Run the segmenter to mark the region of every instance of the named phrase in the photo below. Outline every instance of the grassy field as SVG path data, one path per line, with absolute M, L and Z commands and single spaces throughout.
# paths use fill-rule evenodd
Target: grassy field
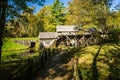
M 88 46 L 84 48 L 75 49 L 74 51 L 74 48 L 70 55 L 66 55 L 63 60 L 69 60 L 66 58 L 70 57 L 73 58 L 73 56 L 77 56 L 78 58 L 78 69 L 81 80 L 120 80 L 120 46 L 113 44 L 101 44 L 103 45 L 98 45 Z M 6 42 L 5 43 L 4 41 L 3 50 L 11 50 L 24 49 L 28 47 L 29 46 L 25 46 L 18 44 L 14 43 L 13 40 L 25 40 L 27 39 L 32 40 L 30 39 L 35 40 L 37 40 L 37 38 L 10 38 L 9 40 L 8 38 Z M 2 54 L 2 57 L 6 59 L 11 56 L 12 57 L 14 57 L 16 55 L 22 53 L 18 51 L 16 53 L 14 52 L 10 52 Z M 32 56 L 31 54 L 30 56 Z
M 19 44 L 15 43 L 14 40 L 38 40 L 38 38 L 6 38 L 4 41 L 2 48 L 2 51 L 14 50 L 25 49 L 29 47 L 27 46 L 26 46 Z
M 105 45 L 101 45 L 87 46 L 89 47 L 79 49 L 75 54 L 76 57 L 77 55 L 79 59 L 78 60 L 79 64 L 78 65 L 80 78 L 84 80 L 120 80 L 120 63 L 119 65 L 120 61 L 120 46 L 118 46 L 114 44 L 103 44 Z
M 13 39 L 9 39 L 5 41 L 4 42 L 4 43 L 2 47 L 2 51 L 14 50 L 23 49 L 27 48 L 27 46 L 24 46 L 20 44 L 18 44 L 14 42 L 13 43 Z
M 38 38 L 36 37 L 32 37 L 34 38 L 11 38 L 9 39 L 18 40 L 38 40 Z
M 4 41 L 4 43 L 2 47 L 2 59 L 6 59 L 9 58 L 14 57 L 24 52 L 25 52 L 25 51 L 29 46 L 25 46 L 14 42 L 14 40 L 38 40 L 38 38 L 6 38 Z M 38 45 L 38 43 L 36 44 Z M 39 46 L 37 46 L 37 47 L 38 47 Z M 24 49 L 25 49 L 25 50 L 24 50 Z

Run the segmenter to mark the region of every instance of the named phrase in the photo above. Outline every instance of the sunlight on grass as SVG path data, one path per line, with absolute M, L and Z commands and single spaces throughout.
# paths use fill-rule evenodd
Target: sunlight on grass
M 18 44 L 14 42 L 13 43 L 13 39 L 9 39 L 5 41 L 2 47 L 2 51 L 11 50 L 24 49 L 28 47 L 26 46 L 25 46 Z
M 38 38 L 5 38 L 2 48 L 2 51 L 10 50 L 14 50 L 25 49 L 29 47 L 30 46 L 25 46 L 14 42 L 14 40 L 34 40 L 38 41 Z M 38 45 L 37 44 L 37 46 L 38 46 Z
M 11 38 L 9 39 L 18 40 L 38 40 L 38 38 L 36 37 L 31 38 L 27 37 L 25 38 Z
M 94 78 L 96 74 L 97 76 L 98 77 L 94 79 L 98 79 L 103 80 L 109 79 L 109 76 L 110 78 L 112 74 L 113 79 L 115 76 L 113 77 L 113 73 L 117 75 L 120 74 L 120 73 L 116 73 L 115 71 L 116 71 L 116 67 L 119 66 L 120 66 L 120 65 L 115 62 L 116 61 L 120 62 L 120 60 L 118 56 L 120 56 L 120 46 L 118 46 L 114 44 L 104 44 L 106 45 L 98 46 L 100 45 L 88 46 L 85 48 L 80 49 L 79 52 L 75 53 L 78 55 L 76 56 L 79 56 L 78 62 L 79 62 L 78 66 L 80 71 L 82 71 L 82 76 L 84 80 L 90 80 Z M 117 65 L 113 67 L 112 72 L 111 69 L 113 65 Z M 117 68 L 119 70 L 120 68 Z
M 16 57 L 20 54 L 21 54 L 26 51 L 26 50 L 29 46 L 22 45 L 18 43 L 15 43 L 14 40 L 36 40 L 35 50 L 38 50 L 39 48 L 39 43 L 38 38 L 5 38 L 4 43 L 2 47 L 2 59 L 8 59 L 9 58 L 10 59 Z M 29 55 L 28 57 L 32 57 L 34 55 Z M 34 56 L 35 55 L 36 55 L 35 53 Z M 37 55 L 38 55 L 39 54 L 37 54 Z

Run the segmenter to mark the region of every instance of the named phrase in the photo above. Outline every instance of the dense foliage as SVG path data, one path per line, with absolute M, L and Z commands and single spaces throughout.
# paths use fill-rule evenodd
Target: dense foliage
M 117 45 L 120 38 L 120 23 L 119 25 L 120 20 L 120 16 L 119 5 L 116 5 L 116 7 L 117 11 L 110 11 L 110 7 L 112 3 L 113 0 L 71 0 L 68 4 L 68 6 L 64 6 L 62 2 L 59 1 L 61 0 L 55 0 L 53 4 L 50 6 L 47 5 L 43 7 L 36 13 L 34 13 L 34 7 L 30 7 L 27 3 L 37 3 L 41 5 L 42 5 L 42 1 L 44 2 L 44 0 L 20 0 L 21 1 L 15 0 L 0 0 L 0 50 L 0 64 L 1 62 L 1 52 L 3 41 L 2 42 L 3 35 L 6 37 L 37 37 L 39 32 L 53 32 L 56 30 L 56 26 L 59 25 L 79 25 L 77 26 L 84 28 L 82 29 L 95 28 L 100 32 L 102 36 L 105 36 L 107 41 L 114 42 L 115 42 Z M 79 69 L 81 69 L 82 73 L 81 72 L 79 73 L 83 75 L 83 79 L 91 79 L 93 80 L 93 78 L 97 80 L 100 79 L 120 79 L 119 74 L 120 76 L 119 70 L 118 66 L 119 67 L 118 63 L 120 62 L 119 57 L 119 53 L 120 48 L 116 45 L 112 45 L 114 47 L 110 49 L 111 45 L 109 44 L 107 46 L 93 47 L 94 49 L 93 50 L 89 48 L 89 46 L 83 49 L 78 55 L 83 62 L 80 63 Z M 3 50 L 7 48 L 14 48 L 14 50 L 17 46 L 22 48 L 22 49 L 27 47 L 15 44 L 14 45 L 12 40 L 11 39 L 8 43 L 4 43 Z M 9 47 L 9 45 L 13 46 L 14 47 Z M 13 53 L 12 58 L 15 56 Z M 90 62 L 85 62 L 87 61 L 92 61 Z M 88 55 L 86 57 L 85 53 L 86 54 Z M 85 54 L 85 59 L 84 57 Z M 99 57 L 97 56 L 100 55 Z
M 0 0 L 0 22 L 1 20 L 0 25 L 0 64 L 1 62 L 1 55 L 3 42 L 2 38 L 3 40 L 3 35 L 5 35 L 4 32 L 5 34 L 5 30 L 6 22 L 12 20 L 17 19 L 17 18 L 21 12 L 22 12 L 26 10 L 26 12 L 27 12 L 26 8 L 27 10 L 28 9 L 27 4 L 30 3 L 39 3 L 37 4 L 42 5 L 42 2 L 46 1 L 44 0 L 20 0 L 22 1 L 14 0 Z M 1 64 L 0 66 L 1 68 Z
M 73 0 L 69 1 L 68 6 L 69 7 L 65 7 L 63 3 L 59 0 L 55 0 L 53 4 L 50 6 L 47 5 L 43 7 L 35 14 L 34 11 L 34 7 L 25 6 L 25 9 L 24 7 L 21 13 L 19 10 L 19 14 L 15 15 L 15 12 L 13 17 L 13 15 L 11 15 L 10 19 L 7 23 L 5 30 L 6 36 L 9 37 L 31 37 L 38 36 L 38 34 L 39 32 L 48 31 L 52 32 L 56 30 L 56 25 L 77 25 L 86 29 L 87 28 L 97 28 L 100 32 L 105 33 L 109 32 L 108 31 L 108 28 L 114 25 L 115 26 L 119 26 L 119 17 L 120 19 L 119 11 L 115 12 L 110 11 L 110 7 L 112 3 L 112 0 L 103 0 L 99 1 L 93 0 L 91 3 L 91 0 Z

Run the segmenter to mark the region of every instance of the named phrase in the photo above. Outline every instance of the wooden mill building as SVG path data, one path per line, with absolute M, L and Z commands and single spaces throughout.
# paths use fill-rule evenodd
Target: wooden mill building
M 61 25 L 56 27 L 56 32 L 40 32 L 39 35 L 39 39 L 41 44 L 45 47 L 58 47 L 60 45 L 70 46 L 70 45 L 74 46 L 75 45 L 80 45 L 84 44 L 86 45 L 93 44 L 98 42 L 98 38 L 100 38 L 95 36 L 92 34 L 96 34 L 97 33 L 93 30 L 95 29 L 91 30 L 91 29 L 87 31 L 84 32 L 86 33 L 80 34 L 79 35 L 79 31 L 80 31 L 78 27 L 74 25 L 67 26 L 65 25 Z
M 78 31 L 79 31 L 77 26 L 74 25 L 70 26 L 60 25 L 62 26 L 56 26 L 56 32 L 40 32 L 38 37 L 40 41 L 41 44 L 45 47 L 55 47 L 62 42 L 66 40 L 66 36 L 72 35 L 76 35 Z

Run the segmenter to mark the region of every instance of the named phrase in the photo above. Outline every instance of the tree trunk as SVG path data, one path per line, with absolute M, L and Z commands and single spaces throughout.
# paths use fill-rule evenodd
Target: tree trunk
M 0 0 L 0 63 L 1 65 L 1 60 L 2 50 L 3 40 L 2 42 L 3 35 L 5 24 L 5 14 L 7 5 L 7 1 L 9 0 Z

